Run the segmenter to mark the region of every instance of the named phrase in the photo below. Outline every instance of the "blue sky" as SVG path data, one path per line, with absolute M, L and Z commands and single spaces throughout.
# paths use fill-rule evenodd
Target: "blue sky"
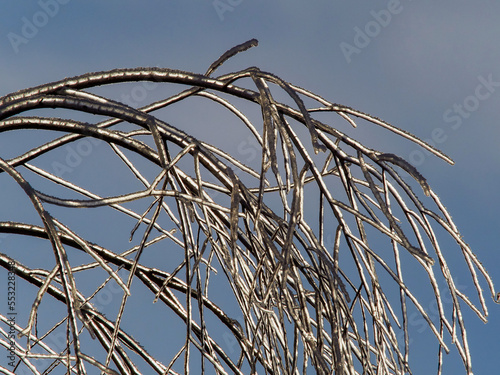
M 339 124 L 351 136 L 376 149 L 397 153 L 414 164 L 440 196 L 465 238 L 496 282 L 500 283 L 499 254 L 500 232 L 498 214 L 500 203 L 496 192 L 500 184 L 499 161 L 500 48 L 498 44 L 500 4 L 494 1 L 382 1 L 360 2 L 320 1 L 252 1 L 248 0 L 194 1 L 133 1 L 81 2 L 73 0 L 3 2 L 0 6 L 0 96 L 24 88 L 91 71 L 98 71 L 121 67 L 162 66 L 202 73 L 226 49 L 252 38 L 259 39 L 259 46 L 237 56 L 219 69 L 224 73 L 255 65 L 333 101 L 370 113 L 435 144 L 455 161 L 454 167 L 372 125 L 361 125 L 355 129 Z M 491 374 L 497 366 L 495 356 L 500 350 L 500 308 L 489 299 L 490 321 L 486 326 L 471 314 L 466 315 L 475 374 Z M 0 136 L 0 157 L 7 157 L 16 142 Z M 16 202 L 1 202 L 0 219 L 4 219 L 16 208 Z M 444 374 L 460 373 L 462 365 L 446 359 Z M 2 191 L 16 188 L 1 175 Z M 236 132 L 228 144 L 238 144 L 246 139 Z M 417 374 L 428 370 L 427 363 L 416 363 Z M 147 91 L 151 98 L 161 94 L 155 89 Z M 198 129 L 201 135 L 212 136 L 214 132 Z M 77 168 L 86 168 L 85 161 Z

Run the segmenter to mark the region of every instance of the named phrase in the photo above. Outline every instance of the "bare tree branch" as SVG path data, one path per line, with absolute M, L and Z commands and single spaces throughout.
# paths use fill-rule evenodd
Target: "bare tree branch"
M 20 134 L 28 129 L 52 138 L 28 150 L 19 142 L 19 154 L 0 160 L 0 178 L 13 180 L 26 194 L 43 225 L 11 220 L 0 222 L 0 232 L 20 238 L 36 238 L 50 243 L 54 256 L 31 268 L 19 251 L 0 254 L 0 266 L 15 273 L 22 283 L 36 291 L 31 309 L 26 309 L 27 321 L 13 326 L 17 334 L 26 336 L 25 344 L 15 341 L 16 369 L 46 374 L 58 367 L 69 373 L 82 374 L 98 371 L 110 374 L 244 373 L 299 374 L 312 367 L 317 374 L 411 374 L 411 335 L 410 312 L 418 312 L 436 338 L 438 374 L 442 373 L 444 353 L 454 344 L 468 374 L 473 374 L 462 308 L 464 304 L 486 322 L 488 311 L 481 285 L 485 281 L 494 301 L 497 297 L 492 280 L 460 234 L 441 201 L 418 170 L 398 155 L 370 148 L 314 117 L 314 113 L 329 111 L 356 127 L 355 117 L 384 128 L 452 163 L 450 158 L 413 135 L 375 117 L 328 100 L 255 67 L 213 77 L 214 72 L 231 57 L 258 44 L 254 39 L 228 50 L 208 68 L 204 75 L 164 68 L 119 69 L 82 75 L 27 89 L 0 98 L 0 133 Z M 149 337 L 135 337 L 125 332 L 130 328 L 127 313 L 137 308 L 137 290 L 148 291 L 150 300 L 179 321 L 148 321 L 154 329 L 185 324 L 184 340 L 167 337 L 155 347 L 140 346 Z M 190 109 L 183 120 L 189 121 L 200 100 L 230 114 L 231 134 L 220 134 L 220 142 L 213 144 L 183 130 L 182 120 L 168 114 L 178 107 Z M 72 173 L 64 178 L 49 167 L 46 160 L 59 160 L 62 151 L 89 139 L 104 146 L 91 157 L 101 158 L 88 178 Z M 149 81 L 180 89 L 170 97 L 136 108 L 98 93 L 104 85 L 109 93 L 120 84 Z M 477 298 L 459 289 L 442 248 L 442 241 L 455 242 L 454 263 L 460 258 L 469 272 Z M 132 228 L 126 238 L 136 243 L 125 250 L 107 248 L 91 235 L 81 235 L 103 228 L 108 238 L 121 239 L 124 222 Z M 430 316 L 410 280 L 418 272 L 437 308 L 438 317 Z M 98 297 L 114 283 L 118 284 L 112 319 L 99 310 Z M 255 157 L 246 159 L 234 151 L 234 141 L 251 138 Z M 0 315 L 0 345 L 8 346 L 8 316 Z M 148 264 L 148 253 L 161 246 L 164 251 L 154 265 Z M 65 347 L 58 347 L 50 339 L 59 333 L 65 337 Z M 75 118 L 100 118 L 97 122 L 61 118 L 71 112 Z M 112 180 L 120 167 L 124 183 Z M 412 185 L 424 191 L 421 199 L 412 189 Z M 102 209 L 101 220 L 88 213 Z M 53 110 L 61 116 L 44 117 L 48 110 Z M 293 106 L 275 100 L 285 97 Z

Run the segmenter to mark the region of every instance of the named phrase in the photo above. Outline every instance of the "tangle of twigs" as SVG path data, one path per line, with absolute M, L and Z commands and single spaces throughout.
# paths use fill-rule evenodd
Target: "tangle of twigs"
M 451 163 L 451 159 L 414 136 L 368 114 L 329 101 L 255 67 L 215 77 L 214 73 L 228 58 L 258 44 L 254 39 L 225 52 L 203 75 L 165 68 L 118 69 L 78 76 L 24 90 L 0 98 L 0 130 L 1 134 L 31 130 L 55 137 L 12 157 L 0 157 L 0 177 L 22 188 L 40 219 L 31 222 L 0 221 L 0 232 L 49 242 L 54 254 L 47 266 L 29 267 L 17 252 L 0 253 L 0 265 L 16 274 L 18 288 L 32 286 L 37 293 L 26 322 L 9 323 L 9 314 L 1 314 L 0 343 L 7 348 L 15 341 L 15 368 L 0 367 L 1 373 L 48 373 L 57 369 L 76 374 L 96 373 L 94 368 L 106 374 L 185 374 L 198 365 L 197 373 L 299 374 L 312 367 L 317 374 L 411 374 L 409 311 L 418 311 L 438 341 L 438 373 L 451 339 L 463 361 L 466 372 L 471 374 L 471 361 L 461 309 L 465 303 L 485 322 L 488 312 L 478 277 L 482 276 L 494 298 L 495 292 L 490 277 L 460 234 L 447 211 L 425 179 L 414 167 L 397 155 L 375 151 L 312 116 L 319 112 L 330 112 L 355 126 L 357 121 L 366 121 L 386 128 Z M 163 119 L 169 109 L 198 97 L 228 111 L 250 136 L 260 158 L 244 161 L 218 146 L 204 142 Z M 149 290 L 148 302 L 162 304 L 181 319 L 149 322 L 152 326 L 185 324 L 186 338 L 171 352 L 141 346 L 143 338 L 128 334 L 125 322 L 128 310 L 138 309 L 133 300 L 136 283 Z M 84 139 L 105 145 L 115 164 L 102 160 L 91 177 L 69 180 L 46 166 L 50 156 Z M 136 245 L 118 252 L 83 235 L 59 217 L 69 212 L 88 228 L 109 225 L 108 236 L 113 237 L 112 223 L 87 222 L 84 215 L 95 208 L 125 217 Z M 173 95 L 139 108 L 96 94 L 98 88 L 130 82 L 152 82 L 180 89 Z M 470 272 L 478 303 L 457 289 L 438 237 L 446 231 L 456 246 L 449 257 L 462 257 Z M 430 317 L 410 284 L 418 268 L 437 305 L 438 318 Z M 105 316 L 94 301 L 110 283 L 117 283 L 121 292 L 115 317 Z M 28 110 L 46 114 L 50 108 L 84 117 L 88 114 L 102 116 L 103 120 L 95 123 L 41 115 L 27 116 Z M 136 182 L 124 185 L 113 180 L 116 160 Z M 167 261 L 152 265 L 142 261 L 152 249 L 162 249 Z M 62 314 L 62 320 L 46 328 L 44 302 L 50 300 L 50 314 Z M 215 278 L 224 280 L 232 295 L 218 296 Z M 101 276 L 93 290 L 86 288 L 86 274 Z M 64 332 L 64 348 L 49 339 L 58 331 Z M 254 119 L 239 108 L 258 108 L 260 115 Z M 275 99 L 276 93 L 289 99 L 290 105 Z M 451 303 L 443 303 L 443 293 L 449 294 Z M 231 143 L 232 133 L 219 135 Z M 421 202 L 416 188 L 426 195 Z M 100 193 L 92 189 L 98 179 Z M 7 334 L 9 325 L 17 335 Z M 228 336 L 235 345 L 228 349 Z M 165 337 L 162 348 L 172 339 Z

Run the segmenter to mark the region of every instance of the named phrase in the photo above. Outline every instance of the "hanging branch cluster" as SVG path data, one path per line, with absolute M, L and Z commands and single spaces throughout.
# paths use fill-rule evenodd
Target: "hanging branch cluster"
M 68 373 L 86 374 L 92 366 L 107 374 L 177 374 L 199 365 L 202 372 L 237 373 L 297 374 L 312 366 L 318 374 L 410 374 L 410 341 L 409 311 L 418 311 L 438 341 L 438 373 L 451 339 L 462 359 L 467 373 L 471 373 L 471 361 L 461 309 L 465 303 L 485 322 L 488 312 L 478 277 L 482 277 L 494 297 L 492 281 L 457 229 L 446 210 L 423 176 L 413 166 L 395 154 L 377 152 L 312 116 L 318 112 L 330 112 L 354 126 L 359 119 L 386 128 L 451 163 L 448 157 L 414 136 L 372 116 L 329 101 L 254 67 L 213 78 L 214 71 L 233 55 L 257 44 L 255 39 L 227 51 L 203 75 L 165 68 L 120 69 L 83 75 L 20 91 L 0 98 L 0 133 L 31 129 L 57 135 L 54 139 L 9 159 L 0 158 L 1 178 L 12 178 L 27 195 L 43 225 L 9 221 L 0 222 L 0 232 L 49 240 L 54 255 L 51 268 L 30 268 L 13 254 L 0 254 L 0 265 L 15 272 L 20 280 L 39 289 L 25 325 L 15 325 L 19 338 L 15 343 L 16 366 L 40 374 L 36 360 L 48 360 L 48 368 L 65 367 Z M 39 167 L 36 162 L 85 137 L 92 137 L 108 147 L 142 187 L 122 194 L 105 196 Z M 156 110 L 173 107 L 194 97 L 205 99 L 230 112 L 254 139 L 261 152 L 260 164 L 247 165 L 222 149 L 198 139 L 152 114 Z M 131 289 L 138 282 L 150 291 L 150 302 L 158 301 L 177 315 L 186 326 L 185 342 L 170 357 L 154 355 L 140 345 L 141 337 L 131 337 L 122 323 L 131 308 Z M 73 216 L 95 207 L 105 207 L 128 217 L 134 234 L 143 233 L 137 244 L 119 253 L 86 239 L 48 211 L 72 210 Z M 165 99 L 138 108 L 92 93 L 96 87 L 141 80 L 188 87 Z M 448 251 L 454 262 L 461 256 L 470 272 L 478 302 L 474 302 L 456 286 L 434 228 L 447 232 L 457 247 Z M 116 282 L 123 291 L 115 318 L 107 317 L 93 305 L 97 295 L 109 282 Z M 428 284 L 439 313 L 436 320 L 429 316 L 407 281 L 418 267 L 422 284 Z M 31 110 L 48 108 L 62 109 L 102 116 L 107 119 L 96 124 L 60 118 L 26 115 Z M 183 254 L 180 263 L 151 268 L 141 261 L 146 251 L 160 245 L 166 254 Z M 38 328 L 44 319 L 40 305 L 49 299 L 53 310 L 66 311 L 62 320 L 46 331 Z M 98 267 L 105 272 L 100 286 L 92 293 L 85 295 L 79 278 Z M 212 289 L 214 274 L 223 275 L 233 295 L 217 302 Z M 261 120 L 253 121 L 229 99 L 233 98 L 261 108 Z M 52 347 L 48 338 L 59 328 L 66 332 L 66 347 Z M 228 350 L 218 331 L 222 328 L 238 343 L 238 350 Z M 410 186 L 421 189 L 434 210 L 427 208 Z M 75 251 L 85 254 L 87 261 L 75 264 L 69 261 Z M 288 96 L 292 105 L 284 104 L 274 98 L 277 91 Z M 5 328 L 0 328 L 2 346 L 9 347 Z M 46 188 L 48 183 L 71 194 L 55 193 Z M 129 203 L 147 202 L 144 212 Z M 451 294 L 451 305 L 443 303 L 443 293 Z M 3 324 L 8 324 L 8 315 L 0 315 Z M 34 184 L 43 179 L 43 190 Z M 160 325 L 178 324 L 172 320 Z

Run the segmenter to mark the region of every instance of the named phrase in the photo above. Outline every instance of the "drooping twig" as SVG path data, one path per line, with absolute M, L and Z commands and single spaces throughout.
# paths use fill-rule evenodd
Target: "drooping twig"
M 319 374 L 402 374 L 411 372 L 409 310 L 414 309 L 423 318 L 438 342 L 438 374 L 442 368 L 442 352 L 450 350 L 446 337 L 451 337 L 469 375 L 472 370 L 461 300 L 485 321 L 488 313 L 479 278 L 484 278 L 494 299 L 498 296 L 486 271 L 462 237 L 443 205 L 419 170 L 397 155 L 372 149 L 314 117 L 316 111 L 332 111 L 355 127 L 357 117 L 384 128 L 452 163 L 451 159 L 409 133 L 368 114 L 330 101 L 255 67 L 211 77 L 231 57 L 258 44 L 254 39 L 228 50 L 208 68 L 204 75 L 164 68 L 136 68 L 90 73 L 13 93 L 0 99 L 0 132 L 20 134 L 27 129 L 53 135 L 53 139 L 0 161 L 0 179 L 12 179 L 23 189 L 44 226 L 11 220 L 0 222 L 0 232 L 48 241 L 53 249 L 52 258 L 44 257 L 47 262 L 31 269 L 20 251 L 0 255 L 0 265 L 16 273 L 20 281 L 38 290 L 27 321 L 14 328 L 28 337 L 25 347 L 17 343 L 18 368 L 36 373 L 34 358 L 51 358 L 51 368 L 61 366 L 83 375 L 86 366 L 110 373 L 180 373 L 197 372 L 248 373 L 296 374 L 307 371 L 309 365 Z M 186 131 L 165 114 L 180 103 L 190 106 L 191 100 L 205 100 L 233 116 L 231 142 L 240 142 L 236 154 L 223 133 L 218 144 L 209 143 Z M 175 340 L 164 333 L 157 349 L 140 346 L 147 338 L 125 333 L 131 327 L 126 314 L 139 308 L 135 303 L 136 290 L 149 294 L 151 303 L 179 321 L 146 318 L 156 332 L 170 324 L 185 324 L 185 339 Z M 151 81 L 182 88 L 176 94 L 139 108 L 96 94 L 98 86 Z M 90 157 L 97 159 L 89 178 L 71 172 L 64 178 L 45 164 L 79 142 L 104 145 Z M 478 307 L 455 283 L 436 233 L 448 233 L 469 270 L 479 299 Z M 438 317 L 433 321 L 406 280 L 419 269 L 436 302 Z M 56 117 L 26 116 L 28 111 L 49 108 L 74 113 L 76 117 L 102 116 L 106 119 L 95 123 Z M 114 282 L 119 285 L 113 318 L 100 312 L 99 299 Z M 55 348 L 49 340 L 62 330 L 67 340 L 65 348 Z M 415 179 L 423 189 L 424 199 L 411 190 L 406 178 Z M 277 102 L 277 90 L 291 99 L 293 106 Z M 99 244 L 102 230 L 107 241 L 116 236 L 116 246 Z M 123 250 L 122 233 L 137 243 Z M 451 296 L 450 304 L 442 301 L 445 289 Z M 199 107 L 192 103 L 185 120 Z M 61 315 L 58 323 L 51 326 L 54 313 Z M 99 220 L 89 213 L 96 210 L 103 213 Z M 72 336 L 66 336 L 62 322 L 66 322 Z M 68 212 L 75 216 L 73 221 L 63 219 Z M 317 107 L 307 108 L 305 102 L 317 102 Z M 9 321 L 5 315 L 0 315 L 1 325 Z M 253 145 L 250 154 L 243 146 Z M 31 350 L 37 345 L 44 353 Z M 43 253 L 43 246 L 32 250 Z

